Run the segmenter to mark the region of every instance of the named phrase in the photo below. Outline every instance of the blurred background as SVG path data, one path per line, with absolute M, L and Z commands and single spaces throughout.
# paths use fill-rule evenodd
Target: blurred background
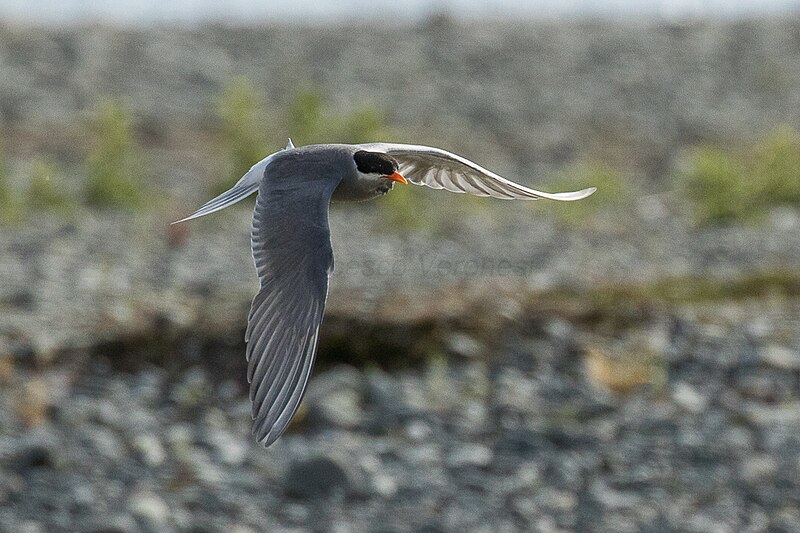
M 239 1 L 111 2 L 1 0 L 0 10 L 0 532 L 499 531 L 800 531 L 800 2 L 793 0 L 723 2 L 719 0 L 514 1 L 296 2 L 280 6 Z M 440 146 L 532 187 L 553 192 L 598 186 L 596 195 L 575 204 L 513 203 L 405 186 L 374 202 L 334 206 L 331 217 L 336 266 L 314 375 L 299 414 L 285 436 L 266 451 L 250 435 L 243 338 L 248 306 L 257 284 L 248 245 L 252 201 L 191 223 L 168 225 L 234 183 L 255 161 L 284 146 L 289 135 L 295 143 L 393 141 Z

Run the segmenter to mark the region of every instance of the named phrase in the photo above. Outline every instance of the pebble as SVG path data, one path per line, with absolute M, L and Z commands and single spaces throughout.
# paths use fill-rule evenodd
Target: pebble
M 352 488 L 344 468 L 328 457 L 318 456 L 295 461 L 288 467 L 284 479 L 284 490 L 289 497 L 303 499 L 315 500 L 321 498 L 327 498 L 337 493 L 344 494 L 350 492 Z
M 226 430 L 218 429 L 209 431 L 207 438 L 213 445 L 217 457 L 225 464 L 231 466 L 237 466 L 242 464 L 246 459 L 249 447 L 248 443 L 239 435 L 235 435 Z
M 763 454 L 748 457 L 742 461 L 740 468 L 741 477 L 747 482 L 756 486 L 760 483 L 768 482 L 771 479 L 773 479 L 778 468 L 777 462 L 773 457 Z
M 316 379 L 310 386 L 306 401 L 309 420 L 316 426 L 353 429 L 361 425 L 364 418 L 362 407 L 362 398 L 364 387 L 363 375 L 351 367 L 341 366 L 328 372 Z
M 684 409 L 692 413 L 699 413 L 705 410 L 708 404 L 708 400 L 693 387 L 685 382 L 677 382 L 673 388 L 672 397 L 674 401 Z
M 155 493 L 148 491 L 140 491 L 131 495 L 130 499 L 128 503 L 128 508 L 133 515 L 155 525 L 162 526 L 167 524 L 169 519 L 169 508 L 165 502 Z
M 26 447 L 15 454 L 11 464 L 19 471 L 25 471 L 31 469 L 51 469 L 55 467 L 55 458 L 51 449 L 43 445 L 34 444 Z
M 778 368 L 788 370 L 800 370 L 800 350 L 794 349 L 779 345 L 773 344 L 769 344 L 762 349 L 760 353 L 761 359 L 770 364 Z
M 142 434 L 136 436 L 133 441 L 133 446 L 140 454 L 142 458 L 147 465 L 152 467 L 160 465 L 164 462 L 166 455 L 160 441 L 156 436 L 148 434 Z
M 448 338 L 447 343 L 448 350 L 452 353 L 463 357 L 474 358 L 480 355 L 485 349 L 479 341 L 471 336 L 461 333 L 454 333 Z
M 493 458 L 493 454 L 490 448 L 479 444 L 466 444 L 451 451 L 446 458 L 447 465 L 454 468 L 466 466 L 486 467 L 490 464 Z

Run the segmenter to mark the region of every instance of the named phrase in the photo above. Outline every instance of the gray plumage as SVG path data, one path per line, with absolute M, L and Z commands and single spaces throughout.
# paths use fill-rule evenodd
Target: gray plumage
M 281 436 L 299 407 L 312 369 L 331 275 L 334 264 L 328 220 L 331 199 L 350 201 L 370 199 L 388 192 L 396 181 L 404 181 L 401 173 L 409 182 L 434 188 L 506 199 L 529 199 L 578 200 L 594 193 L 594 187 L 571 193 L 546 193 L 528 188 L 505 179 L 464 158 L 439 149 L 414 145 L 375 143 L 360 145 L 317 145 L 295 148 L 290 139 L 287 148 L 255 164 L 230 190 L 211 200 L 180 222 L 212 213 L 235 203 L 258 190 L 253 216 L 251 237 L 252 251 L 260 285 L 250 310 L 245 338 L 254 434 L 261 445 L 268 446 Z

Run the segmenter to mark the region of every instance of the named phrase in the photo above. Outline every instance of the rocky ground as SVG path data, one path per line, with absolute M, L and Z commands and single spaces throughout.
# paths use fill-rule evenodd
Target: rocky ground
M 798 126 L 799 41 L 797 20 L 662 25 L 542 24 L 533 28 L 461 26 L 440 18 L 419 29 L 391 28 L 383 33 L 275 28 L 131 31 L 0 28 L 0 112 L 13 183 L 29 155 L 47 151 L 74 165 L 83 142 L 71 124 L 105 94 L 122 95 L 135 106 L 164 196 L 148 213 L 78 211 L 68 216 L 39 212 L 0 232 L 0 532 L 83 531 L 609 531 L 800 531 L 800 230 L 800 212 L 791 208 L 775 208 L 753 224 L 697 229 L 687 218 L 686 202 L 667 177 L 682 158 L 682 148 L 703 141 L 746 140 L 783 121 Z M 632 167 L 636 188 L 628 202 L 570 224 L 540 204 L 492 203 L 489 209 L 466 207 L 441 228 L 390 228 L 378 203 L 334 209 L 331 221 L 336 263 L 317 371 L 296 424 L 268 451 L 252 443 L 244 379 L 243 321 L 255 284 L 248 244 L 249 213 L 243 208 L 169 230 L 167 224 L 206 198 L 198 183 L 209 171 L 208 143 L 186 148 L 208 131 L 213 97 L 232 74 L 252 78 L 278 106 L 290 101 L 296 88 L 311 79 L 342 109 L 352 101 L 386 103 L 389 121 L 434 143 L 438 139 L 513 177 L 589 156 Z
M 315 375 L 298 424 L 272 448 L 264 451 L 249 439 L 249 408 L 240 372 L 223 370 L 241 353 L 231 348 L 202 352 L 189 341 L 169 356 L 179 360 L 165 367 L 142 363 L 120 371 L 111 353 L 42 369 L 5 370 L 2 400 L 0 448 L 0 529 L 7 531 L 454 531 L 798 531 L 800 522 L 800 314 L 797 300 L 776 299 L 723 306 L 687 306 L 649 323 L 646 346 L 600 348 L 597 339 L 567 322 L 551 318 L 523 320 L 506 329 L 502 339 L 489 348 L 466 334 L 451 340 L 449 355 L 419 367 L 392 373 L 336 365 Z M 642 371 L 646 350 L 658 355 Z M 637 364 L 643 375 L 625 378 Z

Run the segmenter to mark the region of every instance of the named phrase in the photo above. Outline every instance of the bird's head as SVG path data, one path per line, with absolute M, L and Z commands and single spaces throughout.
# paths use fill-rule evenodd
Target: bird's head
M 380 191 L 384 193 L 392 188 L 393 182 L 397 182 L 407 184 L 407 180 L 398 172 L 398 164 L 396 160 L 384 153 L 359 150 L 353 155 L 357 170 L 364 178 L 378 180 Z

